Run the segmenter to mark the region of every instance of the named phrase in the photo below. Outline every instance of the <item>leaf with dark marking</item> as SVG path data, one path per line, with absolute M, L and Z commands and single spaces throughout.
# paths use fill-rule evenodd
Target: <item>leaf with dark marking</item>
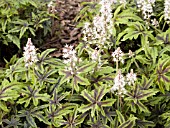
M 116 110 L 117 115 L 118 117 L 118 121 L 121 123 L 119 124 L 123 124 L 125 122 L 125 118 L 124 117 L 119 110 Z
M 94 67 L 95 67 L 96 63 L 89 63 L 91 64 L 87 64 L 81 67 L 77 70 L 77 72 L 84 73 L 91 71 Z

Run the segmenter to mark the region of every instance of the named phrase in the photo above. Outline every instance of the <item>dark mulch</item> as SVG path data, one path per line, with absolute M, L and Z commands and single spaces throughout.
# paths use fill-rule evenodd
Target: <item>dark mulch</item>
M 93 0 L 58 0 L 56 1 L 57 7 L 56 5 L 57 14 L 59 18 L 59 19 L 55 21 L 53 37 L 46 42 L 48 43 L 46 43 L 40 47 L 40 49 L 57 48 L 57 52 L 56 50 L 52 55 L 57 57 L 61 56 L 62 50 L 62 49 L 66 44 L 70 44 L 74 46 L 75 46 L 78 44 L 80 39 L 82 35 L 81 33 L 81 29 L 80 28 L 76 28 L 77 23 L 75 19 L 76 16 L 82 8 L 81 4 L 82 2 L 86 2 L 95 1 Z

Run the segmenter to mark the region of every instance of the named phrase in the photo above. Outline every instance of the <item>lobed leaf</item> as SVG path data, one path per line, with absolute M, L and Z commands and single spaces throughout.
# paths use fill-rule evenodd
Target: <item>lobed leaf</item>
M 119 128 L 133 128 L 135 125 L 135 121 L 137 118 L 136 117 L 132 117 L 130 118 L 118 127 Z
M 124 117 L 119 110 L 116 110 L 117 115 L 118 117 L 118 121 L 121 123 L 119 124 L 123 124 L 125 121 Z
M 79 68 L 78 68 L 76 72 L 81 73 L 86 73 L 90 71 L 92 71 L 92 70 L 96 65 L 96 63 L 91 63 L 87 64 Z
M 147 100 L 148 97 L 155 95 L 158 91 L 152 90 L 154 89 L 151 89 L 147 90 L 141 91 L 143 92 L 135 97 L 139 100 Z

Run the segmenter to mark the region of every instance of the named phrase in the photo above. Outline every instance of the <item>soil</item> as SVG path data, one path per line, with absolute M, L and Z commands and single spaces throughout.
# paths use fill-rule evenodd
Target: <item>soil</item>
M 78 43 L 82 35 L 81 33 L 81 29 L 80 28 L 76 28 L 77 23 L 75 19 L 76 16 L 82 8 L 81 3 L 84 2 L 91 2 L 96 0 L 56 0 L 56 12 L 58 16 L 58 19 L 54 22 L 54 26 L 55 26 L 52 31 L 53 31 L 53 38 L 46 42 L 49 42 L 45 44 L 40 47 L 40 49 L 57 48 L 57 52 L 56 50 L 52 55 L 57 57 L 61 56 L 62 52 L 62 48 L 67 44 L 72 44 L 70 45 L 76 46 Z

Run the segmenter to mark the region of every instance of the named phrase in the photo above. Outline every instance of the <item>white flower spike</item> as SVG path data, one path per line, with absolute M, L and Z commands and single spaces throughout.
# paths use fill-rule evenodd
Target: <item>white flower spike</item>
M 111 89 L 112 93 L 113 92 L 117 91 L 117 94 L 121 96 L 123 96 L 123 94 L 126 94 L 125 84 L 126 85 L 125 79 L 120 70 L 119 71 L 117 75 L 114 80 L 114 84 L 112 88 Z
M 83 40 L 89 44 L 96 44 L 98 47 L 105 46 L 106 42 L 106 41 L 110 36 L 112 33 L 113 26 L 112 13 L 112 9 L 111 7 L 113 3 L 113 0 L 101 0 L 99 4 L 101 5 L 100 12 L 100 14 L 94 17 L 93 20 L 92 24 L 88 23 L 88 22 L 84 24 L 83 34 L 84 34 Z
M 165 0 L 164 5 L 164 19 L 168 22 L 166 23 L 170 23 L 170 0 Z
M 31 41 L 31 37 L 30 39 L 29 37 L 26 45 L 26 47 L 24 47 L 24 56 L 25 66 L 27 67 L 32 65 L 32 64 L 37 62 L 38 61 L 36 53 L 36 51 L 35 47 Z
M 124 63 L 124 59 L 122 58 L 124 55 L 124 54 L 121 50 L 119 46 L 112 54 L 113 60 L 114 62 L 121 61 L 123 63 Z
M 136 75 L 137 74 L 133 73 L 133 69 L 131 69 L 131 72 L 126 75 L 128 85 L 134 85 L 134 82 L 137 80 Z

